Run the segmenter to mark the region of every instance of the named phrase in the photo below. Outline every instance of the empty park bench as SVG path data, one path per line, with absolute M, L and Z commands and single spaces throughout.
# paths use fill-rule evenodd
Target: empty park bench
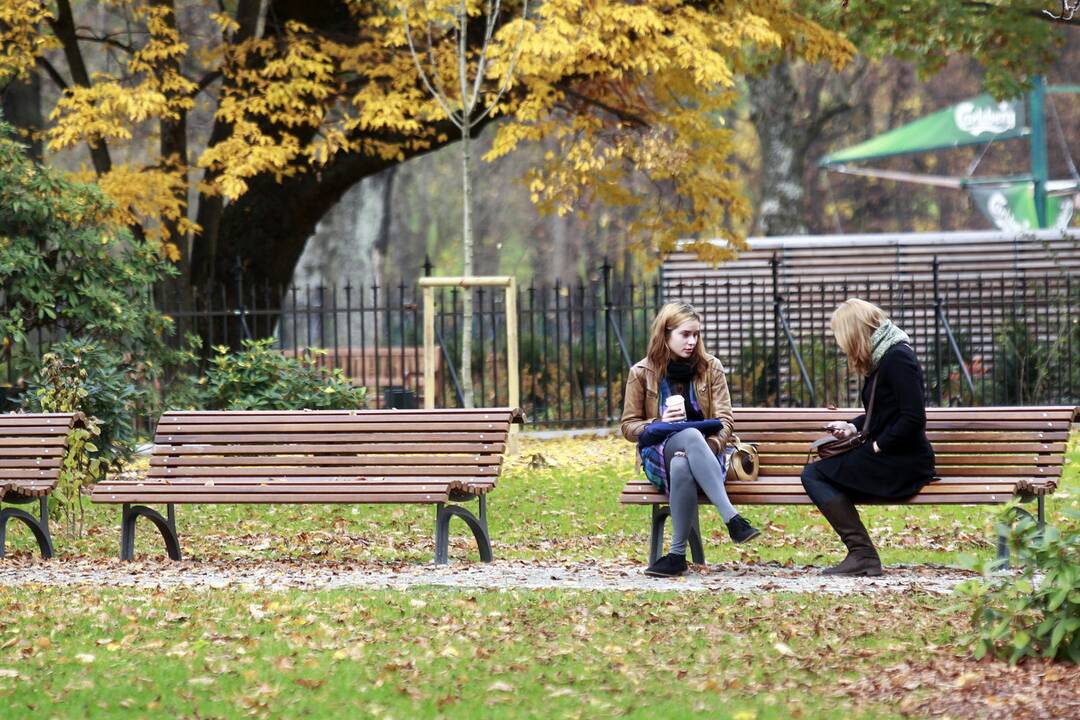
M 181 555 L 174 506 L 180 504 L 238 503 L 286 504 L 355 503 L 427 504 L 436 506 L 435 562 L 447 563 L 450 518 L 461 517 L 473 532 L 483 562 L 493 559 L 487 525 L 486 495 L 495 488 L 512 421 L 521 421 L 521 413 L 507 407 L 469 410 L 204 411 L 170 412 L 162 416 L 157 428 L 146 478 L 106 480 L 93 487 L 92 502 L 122 504 L 120 557 L 133 560 L 136 519 L 146 517 L 161 531 L 169 557 L 178 561 Z M 478 514 L 456 503 L 478 499 Z M 166 506 L 165 517 L 146 504 Z
M 927 409 L 927 435 L 935 450 L 937 479 L 924 487 L 918 494 L 906 500 L 879 504 L 1003 504 L 1015 499 L 1037 502 L 1038 523 L 1043 524 L 1045 511 L 1044 498 L 1055 490 L 1061 476 L 1070 426 L 1077 418 L 1076 407 L 953 407 Z M 736 432 L 743 441 L 757 445 L 761 460 L 759 480 L 752 482 L 728 482 L 725 487 L 734 505 L 776 505 L 813 504 L 802 488 L 800 477 L 810 443 L 825 434 L 823 427 L 832 420 L 848 420 L 861 412 L 855 409 L 785 408 L 734 408 Z M 650 565 L 662 554 L 665 522 L 670 513 L 666 496 L 641 476 L 627 482 L 619 499 L 626 505 L 652 505 L 652 526 L 649 544 Z M 699 530 L 695 524 L 689 543 L 693 561 L 704 563 L 704 553 Z M 998 555 L 1007 559 L 1007 547 L 999 537 Z
M 6 533 L 9 520 L 18 519 L 30 528 L 38 544 L 43 558 L 52 558 L 53 548 L 48 523 L 48 496 L 55 489 L 67 450 L 68 434 L 73 427 L 84 422 L 83 415 L 75 413 L 36 414 L 0 414 L 0 503 L 22 504 L 37 501 L 39 505 L 39 518 L 19 508 L 0 508 L 0 558 L 5 555 Z

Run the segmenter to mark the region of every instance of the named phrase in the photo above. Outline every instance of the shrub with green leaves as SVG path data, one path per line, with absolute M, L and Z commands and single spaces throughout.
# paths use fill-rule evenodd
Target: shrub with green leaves
M 57 171 L 32 163 L 19 143 L 12 139 L 12 128 L 0 120 L 0 360 L 11 360 L 18 371 L 29 377 L 35 374 L 51 344 L 66 338 L 85 340 L 123 357 L 128 366 L 157 362 L 165 351 L 164 336 L 172 326 L 169 320 L 153 306 L 152 287 L 176 272 L 157 243 L 135 237 L 119 223 L 115 206 L 95 185 L 73 182 Z
M 966 639 L 973 645 L 976 660 L 988 654 L 1016 663 L 1027 657 L 1041 657 L 1080 663 L 1080 510 L 1063 507 L 1060 511 L 1062 519 L 1059 528 L 1049 525 L 1041 529 L 1030 515 L 1022 514 L 1011 528 L 1002 521 L 997 530 L 1005 534 L 1011 551 L 1015 552 L 1021 566 L 1017 573 L 1001 573 L 993 561 L 983 565 L 983 578 L 962 585 L 959 591 L 973 601 L 973 635 Z M 1003 520 L 1017 511 L 1013 505 L 1006 508 Z
M 288 358 L 273 348 L 274 339 L 244 340 L 240 351 L 231 351 L 227 346 L 216 346 L 207 371 L 203 376 L 182 381 L 170 388 L 165 405 L 170 409 L 260 410 L 341 409 L 365 407 L 367 389 L 353 386 L 341 370 L 320 367 L 311 351 L 300 358 Z
M 134 442 L 133 416 L 135 408 L 148 401 L 150 388 L 170 353 L 164 341 L 172 322 L 155 308 L 152 295 L 154 286 L 176 272 L 157 243 L 136 237 L 118 222 L 117 208 L 95 185 L 70 181 L 60 172 L 35 164 L 13 138 L 11 128 L 0 120 L 0 362 L 9 363 L 25 378 L 40 377 L 40 384 L 22 395 L 19 403 L 27 410 L 45 410 L 56 405 L 56 394 L 77 386 L 86 392 L 65 396 L 73 409 L 98 418 L 101 435 L 95 457 L 104 468 L 130 455 Z M 59 389 L 62 383 L 71 383 L 71 388 Z
M 87 382 L 88 373 L 80 355 L 76 353 L 70 361 L 57 354 L 49 353 L 44 356 L 39 378 L 41 383 L 32 396 L 30 410 L 49 413 L 82 413 L 84 417 L 68 434 L 66 454 L 61 467 L 57 484 L 50 497 L 52 513 L 65 515 L 68 521 L 67 526 L 81 536 L 83 512 L 81 489 L 95 481 L 101 474 L 105 465 L 97 443 L 101 433 L 101 426 L 97 418 L 85 413 L 92 394 Z
M 154 402 L 149 380 L 139 374 L 140 368 L 134 367 L 121 356 L 109 350 L 104 344 L 79 340 L 67 340 L 53 344 L 51 353 L 46 353 L 36 381 L 22 399 L 22 408 L 31 412 L 80 412 L 93 420 L 98 429 L 95 433 L 98 437 L 94 454 L 103 472 L 132 458 L 137 440 L 134 418 Z

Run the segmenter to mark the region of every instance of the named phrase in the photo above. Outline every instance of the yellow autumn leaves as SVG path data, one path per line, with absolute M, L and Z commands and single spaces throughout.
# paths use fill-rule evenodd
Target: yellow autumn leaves
M 188 14 L 205 12 L 203 21 L 178 27 L 171 7 L 138 0 L 116 0 L 109 5 L 123 10 L 139 28 L 127 63 L 66 90 L 50 116 L 49 147 L 56 152 L 82 144 L 134 145 L 121 154 L 128 161 L 99 173 L 102 186 L 149 235 L 174 244 L 172 235 L 198 232 L 187 204 L 195 167 L 209 171 L 197 192 L 237 200 L 258 176 L 281 178 L 323 166 L 345 153 L 366 154 L 394 162 L 446 140 L 436 130 L 445 113 L 420 84 L 407 46 L 400 3 L 347 2 L 356 26 L 348 35 L 334 35 L 288 20 L 279 35 L 241 35 L 239 20 L 209 1 L 187 8 Z M 854 52 L 850 43 L 801 16 L 782 0 L 700 5 L 674 0 L 640 3 L 623 0 L 550 0 L 530 3 L 529 18 L 509 20 L 493 35 L 484 94 L 494 98 L 516 49 L 520 53 L 511 88 L 495 112 L 502 117 L 488 160 L 512 152 L 522 144 L 552 138 L 559 148 L 527 177 L 534 201 L 544 209 L 566 213 L 587 197 L 641 209 L 631 232 L 665 251 L 684 237 L 724 236 L 737 248 L 740 241 L 731 231 L 749 215 L 748 203 L 735 178 L 733 136 L 723 117 L 736 103 L 736 77 L 779 51 L 840 65 Z M 0 76 L 23 73 L 58 42 L 48 31 L 48 5 L 34 0 L 6 0 L 0 10 Z M 153 126 L 184 119 L 204 97 L 223 136 L 197 138 L 190 129 L 189 158 L 164 156 L 146 140 L 161 131 Z M 457 57 L 454 27 L 438 23 L 425 61 L 454 98 Z M 409 0 L 408 15 L 414 23 L 448 17 L 449 0 Z M 715 261 L 729 251 L 703 244 L 703 252 Z M 481 2 L 471 2 L 474 27 L 482 27 Z

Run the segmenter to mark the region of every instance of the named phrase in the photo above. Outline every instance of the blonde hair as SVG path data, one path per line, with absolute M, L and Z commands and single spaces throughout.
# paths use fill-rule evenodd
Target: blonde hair
M 664 377 L 671 354 L 668 344 L 669 335 L 681 325 L 692 320 L 701 321 L 701 317 L 695 308 L 686 302 L 668 303 L 662 307 L 652 323 L 647 353 L 647 357 L 657 372 L 658 381 Z M 688 361 L 694 368 L 695 375 L 701 375 L 706 365 L 704 361 L 705 350 L 703 338 L 699 336 L 698 341 Z
M 861 375 L 868 375 L 872 366 L 872 353 L 871 340 L 873 333 L 889 318 L 880 307 L 858 298 L 849 298 L 839 305 L 832 314 L 830 323 L 832 331 L 840 348 L 846 354 L 850 366 Z

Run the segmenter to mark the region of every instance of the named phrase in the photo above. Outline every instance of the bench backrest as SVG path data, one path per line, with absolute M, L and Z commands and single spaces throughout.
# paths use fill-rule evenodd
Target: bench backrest
M 489 478 L 493 484 L 499 473 L 510 424 L 521 416 L 507 407 L 469 410 L 350 411 L 170 412 L 162 416 L 156 432 L 148 479 L 182 478 L 194 480 L 226 477 L 233 478 L 302 479 L 375 477 L 388 479 Z
M 1061 474 L 1065 448 L 1071 425 L 1077 418 L 1077 407 L 1032 407 L 927 408 L 927 435 L 935 450 L 937 472 L 942 478 L 995 477 L 1056 482 Z M 735 408 L 736 433 L 745 441 L 758 444 L 761 460 L 761 477 L 797 477 L 805 461 L 809 443 L 825 434 L 823 426 L 834 420 L 847 420 L 862 412 L 857 409 Z
M 68 434 L 74 424 L 83 422 L 82 416 L 74 413 L 36 414 L 0 414 L 0 499 L 7 500 L 45 496 L 55 488 L 66 451 Z

